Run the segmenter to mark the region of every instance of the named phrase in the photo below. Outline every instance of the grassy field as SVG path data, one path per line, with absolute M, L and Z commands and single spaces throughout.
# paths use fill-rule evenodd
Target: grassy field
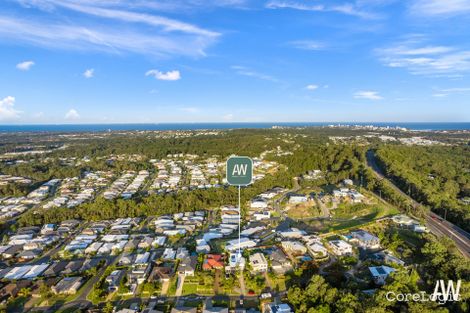
M 343 204 L 334 211 L 335 213 L 331 219 L 317 220 L 310 220 L 303 223 L 319 232 L 326 233 L 337 231 L 346 230 L 351 228 L 355 228 L 366 225 L 376 220 L 384 217 L 398 214 L 400 212 L 395 207 L 384 204 L 360 204 L 356 205 L 348 204 Z
M 248 275 L 245 274 L 245 280 L 244 278 L 246 289 L 248 290 L 252 290 L 256 294 L 260 294 L 266 287 L 266 283 L 265 279 L 262 274 L 260 274 L 252 275 L 251 273 Z
M 272 284 L 273 289 L 277 290 L 278 291 L 282 291 L 286 290 L 286 280 L 284 276 L 280 275 L 275 275 L 274 277 L 270 277 Z
M 195 294 L 202 295 L 215 295 L 214 288 L 214 280 L 213 276 L 209 273 L 203 272 L 197 272 L 196 276 L 190 277 L 186 277 L 183 287 L 183 292 L 182 290 L 183 295 Z
M 182 293 L 183 295 L 196 294 L 198 293 L 198 284 L 196 283 L 190 283 L 185 281 L 184 286 L 183 284 L 183 289 Z
M 289 209 L 288 209 L 287 213 L 288 217 L 295 219 L 300 219 L 312 217 L 316 217 L 321 215 L 321 210 L 316 206 L 314 202 L 309 201 L 308 203 L 296 205 L 288 206 Z

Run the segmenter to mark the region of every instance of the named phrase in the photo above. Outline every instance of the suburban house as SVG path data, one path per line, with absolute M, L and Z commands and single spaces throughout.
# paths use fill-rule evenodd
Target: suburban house
M 417 221 L 405 215 L 401 214 L 402 215 L 396 215 L 392 217 L 392 220 L 396 223 L 401 227 L 413 230 L 413 231 L 418 233 L 422 233 L 427 231 L 426 227 L 422 225 Z
M 151 237 L 145 237 L 139 242 L 138 247 L 140 249 L 146 249 L 151 247 L 153 243 L 154 239 Z
M 241 231 L 241 236 L 249 237 L 253 235 L 266 229 L 266 227 L 264 226 L 251 226 Z
M 292 228 L 287 230 L 279 232 L 278 233 L 279 235 L 284 238 L 301 238 L 307 234 L 305 231 L 297 229 L 298 228 Z
M 186 257 L 181 260 L 178 267 L 178 273 L 182 275 L 189 276 L 194 276 L 194 274 L 196 267 L 197 263 L 197 259 L 194 255 L 190 257 Z
M 80 277 L 64 277 L 63 279 L 59 281 L 56 285 L 52 286 L 51 290 L 56 294 L 75 294 L 81 286 L 82 284 L 82 278 Z
M 208 254 L 205 259 L 202 266 L 203 270 L 222 269 L 224 268 L 224 265 L 223 256 L 218 254 Z
M 41 234 L 45 235 L 48 234 L 53 233 L 55 229 L 55 224 L 46 224 L 42 227 L 41 232 Z
M 130 272 L 128 272 L 128 280 L 131 282 L 135 282 L 139 284 L 143 283 L 148 275 L 151 269 L 150 258 L 150 252 L 145 252 L 145 253 L 137 255 L 132 266 L 132 268 Z
M 108 290 L 111 292 L 115 291 L 118 289 L 120 281 L 124 275 L 124 271 L 122 270 L 114 270 L 110 275 L 105 278 L 107 279 L 105 279 L 108 285 Z
M 381 251 L 377 253 L 374 254 L 374 257 L 378 260 L 386 262 L 384 263 L 392 264 L 392 263 L 397 265 L 404 266 L 405 264 L 405 262 L 400 259 L 396 257 L 390 252 L 386 250 L 385 251 Z
M 165 281 L 169 281 L 170 279 L 173 275 L 173 268 L 168 266 L 156 266 L 154 268 L 149 276 L 148 281 L 150 282 L 159 281 L 163 282 Z
M 22 249 L 22 246 L 20 245 L 8 245 L 6 249 L 2 252 L 2 258 L 4 259 L 8 259 L 13 258 L 18 252 L 19 254 Z
M 10 297 L 16 297 L 22 288 L 28 288 L 31 284 L 31 282 L 27 280 L 23 280 L 16 282 L 7 284 L 2 288 L 0 290 L 0 300 L 4 300 L 9 298 Z
M 383 266 L 371 267 L 368 268 L 376 284 L 381 285 L 385 284 L 385 282 L 387 278 L 391 273 L 395 271 L 395 269 L 387 266 Z
M 188 255 L 190 255 L 188 250 L 184 247 L 179 247 L 176 252 L 176 259 L 184 259 L 188 257 L 190 256 Z
M 298 241 L 282 241 L 281 244 L 282 248 L 288 253 L 295 255 L 302 255 L 306 253 L 307 251 L 307 249 L 303 244 Z
M 331 249 L 333 253 L 340 256 L 351 255 L 352 255 L 353 251 L 352 246 L 348 243 L 342 240 L 333 240 L 328 242 Z
M 224 224 L 238 224 L 240 216 L 239 213 L 238 208 L 232 207 L 223 207 L 222 209 L 221 216 L 223 225 Z
M 292 194 L 290 195 L 289 196 L 289 201 L 288 199 L 289 204 L 297 204 L 304 203 L 308 201 L 308 197 L 306 195 L 302 194 Z
M 267 202 L 264 198 L 259 197 L 251 200 L 250 207 L 253 209 L 264 209 L 268 207 L 268 203 Z
M 274 273 L 279 274 L 284 274 L 289 271 L 293 269 L 292 265 L 290 261 L 281 249 L 277 249 L 271 253 L 269 257 L 271 261 L 271 267 Z
M 246 267 L 245 266 L 246 261 L 244 257 L 240 257 L 239 259 L 236 253 L 231 253 L 229 257 L 229 266 L 228 264 L 225 268 L 225 273 L 233 273 L 237 271 L 238 269 L 242 270 Z
M 360 247 L 367 249 L 375 249 L 380 248 L 380 242 L 379 238 L 363 230 L 359 230 L 351 232 L 351 235 L 353 239 L 350 241 L 354 241 L 357 242 Z
M 272 303 L 266 303 L 263 307 L 263 313 L 292 313 L 294 312 L 288 304 L 284 303 L 278 303 L 280 304 Z
M 34 259 L 40 255 L 41 254 L 41 250 L 34 249 L 36 250 L 25 250 L 17 254 L 17 258 L 22 261 L 29 261 Z
M 240 248 L 242 250 L 246 248 L 248 248 L 255 247 L 257 243 L 253 240 L 247 239 L 249 238 L 242 237 L 240 240 L 236 239 L 228 241 L 225 248 L 226 250 L 231 252 L 236 251 Z
M 253 214 L 253 218 L 257 221 L 265 220 L 266 219 L 270 219 L 271 217 L 271 212 L 269 211 L 258 211 L 260 212 L 256 212 Z
M 168 259 L 166 260 L 171 260 L 175 259 L 176 253 L 176 251 L 174 249 L 170 248 L 166 248 L 163 253 L 162 258 L 163 260 Z
M 328 255 L 328 251 L 321 243 L 317 242 L 312 242 L 308 244 L 307 245 L 307 249 L 310 255 L 315 258 L 322 258 Z
M 250 263 L 251 266 L 254 272 L 266 272 L 268 268 L 268 263 L 263 253 L 255 253 L 249 257 Z
M 203 253 L 205 254 L 210 252 L 211 250 L 211 248 L 206 240 L 202 239 L 197 239 L 196 242 L 197 246 L 196 247 L 196 252 L 199 253 Z
M 353 203 L 361 203 L 365 198 L 365 196 L 355 190 L 351 190 L 349 194 L 350 197 Z

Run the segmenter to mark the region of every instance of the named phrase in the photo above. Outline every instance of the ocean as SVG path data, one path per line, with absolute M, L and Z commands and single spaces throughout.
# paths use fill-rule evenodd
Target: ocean
M 382 127 L 401 127 L 413 130 L 430 130 L 434 131 L 441 130 L 470 130 L 470 122 L 457 122 L 453 123 L 445 122 L 398 122 L 394 123 L 382 122 L 365 122 L 361 123 L 353 122 L 302 122 L 258 123 L 254 122 L 252 123 L 166 123 L 144 124 L 47 124 L 41 125 L 37 124 L 11 125 L 0 125 L 0 132 L 6 133 L 21 132 L 91 132 L 114 131 L 145 131 L 168 130 L 190 130 L 213 129 L 235 129 L 248 128 L 255 129 L 270 128 L 274 126 L 295 127 L 316 127 L 332 125 L 372 125 Z

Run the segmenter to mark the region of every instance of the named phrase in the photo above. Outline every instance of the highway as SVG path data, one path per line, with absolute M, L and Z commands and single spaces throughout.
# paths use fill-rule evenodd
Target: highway
M 451 239 L 455 244 L 458 249 L 466 258 L 470 258 L 470 234 L 459 227 L 443 219 L 443 218 L 432 212 L 426 211 L 425 219 L 427 228 L 435 235 L 439 237 L 445 236 Z M 410 200 L 416 208 L 422 205 L 416 201 L 405 193 L 394 184 L 390 179 L 386 178 L 384 174 L 376 162 L 374 151 L 370 150 L 367 153 L 367 164 L 374 172 L 378 178 L 387 180 L 394 189 L 399 193 Z

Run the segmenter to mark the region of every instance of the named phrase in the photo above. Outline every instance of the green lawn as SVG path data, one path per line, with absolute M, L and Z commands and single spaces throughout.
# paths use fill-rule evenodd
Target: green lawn
M 183 287 L 183 294 L 185 295 L 189 294 L 210 295 L 214 295 L 214 273 L 210 272 L 197 272 L 195 276 L 190 276 L 185 278 L 185 281 Z
M 266 282 L 264 276 L 260 274 L 253 275 L 252 273 L 247 274 L 249 275 L 245 275 L 245 286 L 247 291 L 252 290 L 257 294 L 261 293 L 266 287 Z
M 402 229 L 398 229 L 398 234 L 401 239 L 413 247 L 418 247 L 422 245 L 422 244 L 423 238 L 422 240 L 422 235 L 416 233 L 410 230 Z
M 371 219 L 378 218 L 399 213 L 397 209 L 391 206 L 384 204 L 354 204 L 342 203 L 332 212 L 333 218 L 340 219 Z
M 197 294 L 198 292 L 198 284 L 196 283 L 189 283 L 185 282 L 183 286 L 182 294 L 184 295 L 193 294 Z
M 272 284 L 272 285 L 275 290 L 282 291 L 286 290 L 286 281 L 284 276 L 280 275 L 276 275 L 270 277 Z
M 351 228 L 355 228 L 366 225 L 376 220 L 384 217 L 389 216 L 395 215 L 399 213 L 398 209 L 394 207 L 383 204 L 379 204 L 377 205 L 366 205 L 358 206 L 357 210 L 353 210 L 348 213 L 344 213 L 348 209 L 340 209 L 339 214 L 337 213 L 333 216 L 333 220 L 323 222 L 323 228 L 320 232 L 326 233 L 335 231 L 339 231 L 346 230 Z

